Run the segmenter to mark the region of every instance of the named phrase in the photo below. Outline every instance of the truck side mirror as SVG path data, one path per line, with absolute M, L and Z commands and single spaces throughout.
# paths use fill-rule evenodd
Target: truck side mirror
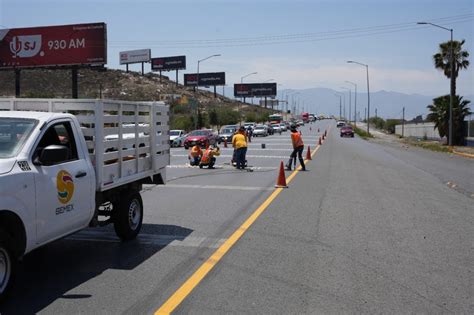
M 35 162 L 41 165 L 43 165 L 47 166 L 56 164 L 62 162 L 67 161 L 69 158 L 69 150 L 66 146 L 60 145 L 50 145 L 44 148 L 43 148 L 38 159 Z

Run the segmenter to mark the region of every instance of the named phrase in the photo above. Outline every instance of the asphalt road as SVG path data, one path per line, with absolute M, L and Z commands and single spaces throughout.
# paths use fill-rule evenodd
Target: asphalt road
M 176 304 L 175 313 L 211 314 L 234 313 L 292 314 L 307 313 L 474 313 L 473 276 L 474 200 L 470 195 L 449 187 L 440 177 L 419 166 L 419 156 L 402 155 L 392 148 L 355 138 L 340 138 L 332 120 L 304 126 L 302 130 L 305 142 L 315 149 L 320 132 L 327 128 L 330 135 L 307 165 L 309 171 L 296 173 L 288 188 L 281 191 L 243 235 L 204 278 Z M 168 185 L 158 187 L 147 187 L 143 194 L 146 213 L 142 233 L 136 241 L 120 244 L 111 228 L 88 229 L 47 246 L 25 257 L 12 298 L 1 309 L 1 314 L 78 314 L 149 314 L 155 312 L 212 255 L 273 192 L 279 163 L 290 154 L 289 133 L 253 140 L 247 157 L 254 172 L 234 170 L 229 164 L 231 150 L 224 150 L 217 162 L 219 168 L 210 170 L 186 167 L 186 151 L 181 148 L 172 149 L 172 164 L 168 170 Z M 463 160 L 446 166 L 456 170 L 455 176 L 474 177 L 474 161 Z M 447 162 L 435 154 L 421 157 L 443 167 Z

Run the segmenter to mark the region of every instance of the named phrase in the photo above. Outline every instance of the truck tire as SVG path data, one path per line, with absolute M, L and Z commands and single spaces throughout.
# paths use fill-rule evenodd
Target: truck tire
M 13 249 L 10 247 L 13 241 L 8 234 L 1 230 L 0 231 L 0 302 L 2 302 L 6 297 L 12 284 L 15 272 L 17 260 L 13 255 Z
M 116 207 L 116 212 L 114 215 L 114 227 L 116 234 L 122 241 L 126 241 L 135 239 L 139 232 L 142 226 L 143 216 L 143 204 L 141 196 L 138 192 L 134 192 L 127 195 L 120 199 Z

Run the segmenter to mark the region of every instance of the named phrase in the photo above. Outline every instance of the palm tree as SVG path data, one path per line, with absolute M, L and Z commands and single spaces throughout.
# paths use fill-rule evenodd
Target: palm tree
M 440 137 L 445 137 L 449 138 L 449 111 L 450 95 L 445 95 L 434 99 L 433 100 L 433 104 L 426 106 L 431 111 L 427 116 L 427 120 L 435 123 L 435 128 L 437 128 L 440 135 Z M 453 104 L 453 145 L 463 145 L 464 139 L 464 119 L 471 114 L 469 107 L 470 101 L 468 100 L 463 100 L 463 97 L 455 96 Z
M 462 50 L 462 46 L 465 42 L 465 40 L 459 41 L 453 40 L 454 58 L 455 62 L 454 67 L 454 80 L 452 80 L 451 89 L 451 94 L 456 96 L 456 78 L 458 77 L 459 71 L 463 69 L 467 69 L 470 63 L 468 59 L 469 55 L 468 51 Z M 451 46 L 451 41 L 450 41 L 439 44 L 439 52 L 433 55 L 434 64 L 436 69 L 442 70 L 447 78 L 451 78 L 451 62 L 450 58 Z

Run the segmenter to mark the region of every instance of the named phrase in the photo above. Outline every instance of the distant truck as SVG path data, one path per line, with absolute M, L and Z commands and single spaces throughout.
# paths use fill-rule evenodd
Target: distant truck
M 101 226 L 112 223 L 118 237 L 124 241 L 134 239 L 140 231 L 143 218 L 143 203 L 140 194 L 143 184 L 163 184 L 166 178 L 165 170 L 170 160 L 168 130 L 168 107 L 163 103 L 97 100 L 25 99 L 0 99 L 0 300 L 5 298 L 14 276 L 17 260 L 34 249 L 90 226 Z

